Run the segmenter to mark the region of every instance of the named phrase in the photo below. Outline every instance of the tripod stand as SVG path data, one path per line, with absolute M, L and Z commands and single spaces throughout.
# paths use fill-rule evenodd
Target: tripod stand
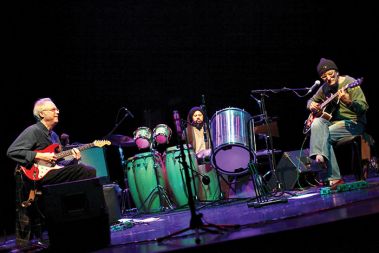
M 158 170 L 158 163 L 160 163 L 163 167 L 163 164 L 161 160 L 157 160 L 159 159 L 158 153 L 154 147 L 154 141 L 152 141 L 150 145 L 151 154 L 153 158 L 153 170 L 155 177 L 156 182 L 156 186 L 153 188 L 145 199 L 141 204 L 141 206 L 136 209 L 141 210 L 139 209 L 149 210 L 150 205 L 152 205 L 155 200 L 154 198 L 154 194 L 158 194 L 159 202 L 159 211 L 164 211 L 168 209 L 173 209 L 173 206 L 171 201 L 169 198 L 165 189 L 161 184 L 159 177 L 160 174 Z M 168 206 L 165 206 L 163 200 L 164 200 L 167 205 Z M 146 206 L 147 202 L 149 204 Z
M 191 215 L 190 223 L 189 227 L 185 228 L 173 233 L 163 237 L 157 238 L 158 243 L 162 241 L 190 230 L 195 230 L 195 234 L 196 236 L 195 241 L 198 245 L 201 241 L 199 237 L 199 231 L 202 230 L 206 232 L 217 234 L 223 233 L 221 231 L 226 231 L 231 228 L 235 229 L 240 227 L 237 225 L 218 225 L 209 223 L 205 224 L 203 223 L 202 218 L 203 215 L 200 213 L 196 213 L 194 199 L 190 183 L 191 183 L 189 167 L 185 159 L 184 146 L 183 146 L 181 125 L 180 122 L 180 117 L 178 112 L 174 110 L 174 117 L 180 150 L 186 181 L 186 183 L 188 194 L 188 204 L 190 209 Z

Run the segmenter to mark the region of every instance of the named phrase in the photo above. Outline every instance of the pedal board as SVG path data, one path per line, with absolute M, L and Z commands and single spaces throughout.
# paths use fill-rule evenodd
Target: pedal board
M 331 190 L 331 187 L 324 187 L 320 189 L 320 193 L 321 195 L 325 195 L 334 193 L 343 192 L 360 189 L 368 187 L 368 183 L 365 181 L 356 181 L 358 182 L 347 183 L 336 186 L 338 187 L 334 190 Z

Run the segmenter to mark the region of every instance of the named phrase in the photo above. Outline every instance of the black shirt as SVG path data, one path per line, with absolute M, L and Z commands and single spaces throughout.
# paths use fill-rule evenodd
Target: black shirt
M 34 159 L 36 155 L 35 150 L 42 150 L 54 143 L 60 143 L 58 135 L 54 131 L 50 131 L 40 121 L 26 128 L 16 139 L 10 146 L 7 151 L 7 156 L 21 165 L 28 167 L 34 163 Z

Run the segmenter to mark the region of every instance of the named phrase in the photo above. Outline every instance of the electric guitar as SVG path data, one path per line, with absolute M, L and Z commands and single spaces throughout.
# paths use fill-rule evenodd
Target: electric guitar
M 30 180 L 37 181 L 43 178 L 49 171 L 62 168 L 63 166 L 58 165 L 54 162 L 49 162 L 41 160 L 35 163 L 29 168 L 22 166 L 20 167 L 23 172 Z M 94 147 L 102 147 L 106 145 L 110 145 L 112 143 L 108 140 L 95 140 L 97 141 L 77 147 L 78 150 L 80 151 Z M 58 151 L 61 145 L 55 143 L 50 145 L 46 148 L 42 150 L 36 150 L 36 152 L 43 153 L 54 153 Z M 67 156 L 72 155 L 72 148 L 55 154 L 58 160 Z
M 333 117 L 332 116 L 331 114 L 326 112 L 325 110 L 328 104 L 335 99 L 338 95 L 338 91 L 334 94 L 333 94 L 323 102 L 320 106 L 320 110 L 317 112 L 311 112 L 304 124 L 303 133 L 303 134 L 307 134 L 310 130 L 312 122 L 313 124 L 314 119 L 320 117 L 329 120 Z M 358 86 L 363 82 L 363 78 L 358 78 L 357 80 L 351 83 L 346 85 L 340 89 L 338 90 L 345 90 Z

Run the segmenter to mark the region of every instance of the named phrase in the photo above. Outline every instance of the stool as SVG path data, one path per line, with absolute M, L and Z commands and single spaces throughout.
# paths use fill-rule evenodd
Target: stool
M 356 180 L 365 180 L 367 177 L 367 172 L 364 171 L 363 166 L 363 162 L 370 159 L 371 154 L 370 153 L 370 146 L 363 136 L 359 135 L 353 135 L 355 136 L 344 137 L 334 144 L 334 149 L 335 147 L 336 155 L 341 169 L 344 166 L 348 166 L 346 163 L 346 159 L 341 159 L 343 158 L 341 152 L 343 151 L 347 151 L 346 148 L 350 149 L 351 158 L 350 163 L 350 172 L 354 173 Z M 345 158 L 346 156 L 346 152 L 343 152 Z

